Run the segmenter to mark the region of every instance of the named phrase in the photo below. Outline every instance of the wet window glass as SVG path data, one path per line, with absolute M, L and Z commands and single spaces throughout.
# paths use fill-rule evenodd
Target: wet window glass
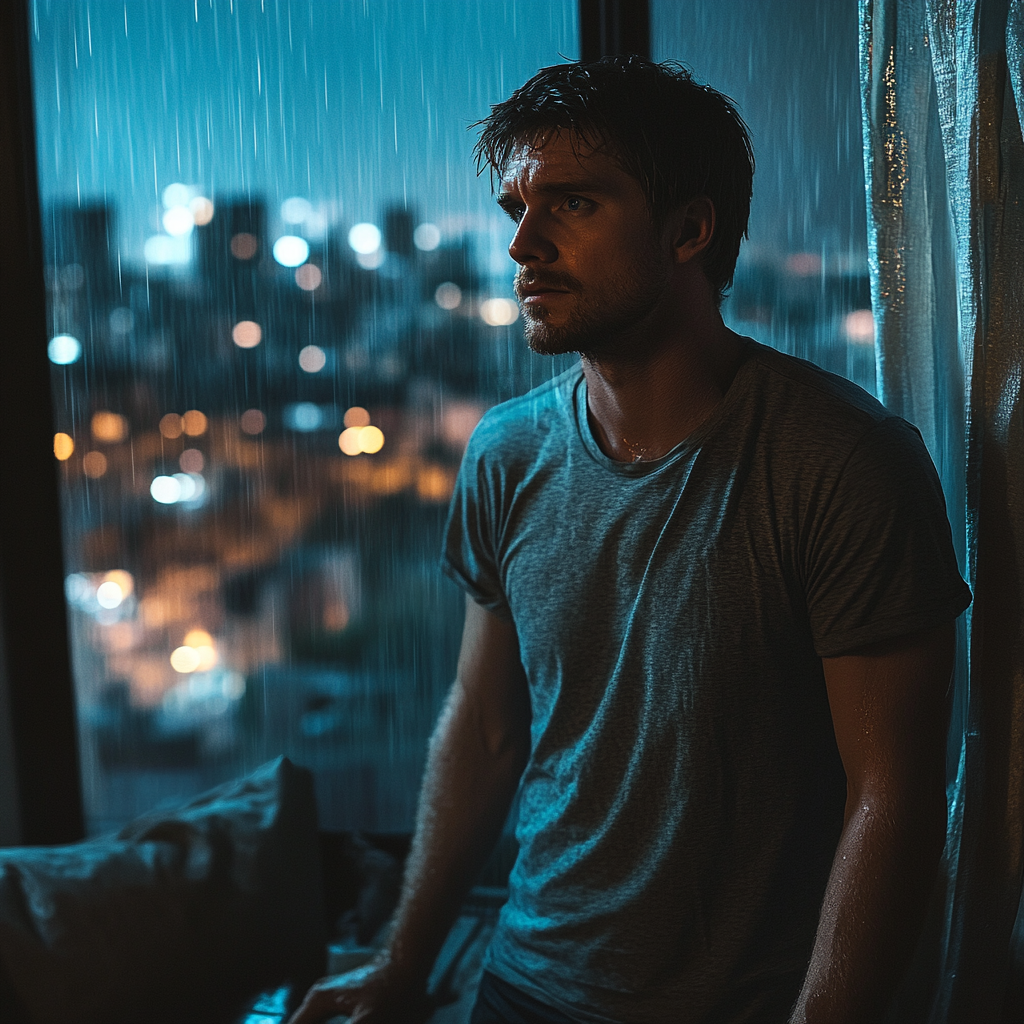
M 102 832 L 163 801 L 186 796 L 283 752 L 315 770 L 323 826 L 409 830 L 429 733 L 453 673 L 462 619 L 462 596 L 437 570 L 439 533 L 463 447 L 484 409 L 547 378 L 561 367 L 526 352 L 513 298 L 510 229 L 472 165 L 469 125 L 539 68 L 578 51 L 573 0 L 342 0 L 175 0 L 141 3 L 33 0 L 30 15 L 55 406 L 54 451 L 62 478 L 66 578 L 89 830 Z
M 731 0 L 727 5 L 709 0 L 651 0 L 652 53 L 655 60 L 679 60 L 698 76 L 732 98 L 751 131 L 756 163 L 748 241 L 741 251 L 734 286 L 722 310 L 734 330 L 848 377 L 874 393 L 874 335 L 868 274 L 858 63 L 857 4 L 849 0 Z

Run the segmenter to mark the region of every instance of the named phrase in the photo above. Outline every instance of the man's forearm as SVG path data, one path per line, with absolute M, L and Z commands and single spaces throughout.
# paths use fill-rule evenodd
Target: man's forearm
M 402 895 L 387 947 L 390 960 L 406 974 L 426 979 L 467 892 L 495 842 L 506 817 L 529 751 L 529 726 L 497 743 L 486 735 L 475 706 L 456 683 L 431 739 L 412 847 L 407 863 Z
M 880 1019 L 912 955 L 934 879 L 944 837 L 945 806 L 888 814 L 865 801 L 850 813 L 839 844 L 826 892 L 813 953 L 805 982 L 792 1017 L 792 1024 L 867 1024 Z

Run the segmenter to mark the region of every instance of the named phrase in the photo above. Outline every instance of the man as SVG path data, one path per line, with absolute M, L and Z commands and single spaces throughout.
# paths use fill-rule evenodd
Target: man
M 340 1011 L 365 1024 L 416 1019 L 430 965 L 520 786 L 517 857 L 472 1020 L 628 1022 L 871 1021 L 881 1014 L 913 947 L 945 834 L 944 749 L 955 618 L 970 600 L 956 567 L 940 487 L 917 431 L 847 381 L 735 335 L 718 314 L 746 230 L 753 166 L 746 129 L 728 101 L 681 70 L 626 57 L 544 69 L 485 120 L 478 153 L 501 178 L 499 203 L 517 224 L 510 250 L 529 343 L 538 353 L 580 352 L 580 366 L 485 416 L 470 443 L 453 499 L 443 565 L 470 595 L 457 679 L 434 735 L 404 895 L 387 950 L 364 972 L 320 982 L 295 1019 L 303 1024 Z

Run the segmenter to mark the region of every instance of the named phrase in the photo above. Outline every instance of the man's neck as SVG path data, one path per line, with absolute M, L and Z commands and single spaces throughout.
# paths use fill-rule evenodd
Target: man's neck
M 609 457 L 622 462 L 649 461 L 663 456 L 705 422 L 721 401 L 732 382 L 742 358 L 743 344 L 741 338 L 725 326 L 717 309 L 704 309 L 699 316 L 682 317 L 655 346 L 644 345 L 644 355 L 639 359 L 611 358 L 602 355 L 581 360 L 587 383 L 589 421 L 597 443 Z

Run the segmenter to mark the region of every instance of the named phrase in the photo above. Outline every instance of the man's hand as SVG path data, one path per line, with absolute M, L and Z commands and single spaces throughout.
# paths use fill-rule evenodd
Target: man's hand
M 403 889 L 386 950 L 364 968 L 316 982 L 290 1024 L 313 1024 L 339 1014 L 349 1014 L 354 1024 L 416 1024 L 427 1017 L 430 1009 L 425 996 L 427 977 L 468 890 L 500 833 L 530 751 L 530 698 L 514 626 L 467 599 L 466 618 L 456 679 L 431 740 L 412 847 L 407 861 Z
M 426 995 L 425 986 L 421 980 L 404 978 L 385 955 L 361 967 L 343 974 L 322 978 L 310 988 L 300 1007 L 287 1024 L 317 1024 L 338 1015 L 349 1015 L 353 1024 L 416 1024 L 427 1019 L 433 1007 Z

